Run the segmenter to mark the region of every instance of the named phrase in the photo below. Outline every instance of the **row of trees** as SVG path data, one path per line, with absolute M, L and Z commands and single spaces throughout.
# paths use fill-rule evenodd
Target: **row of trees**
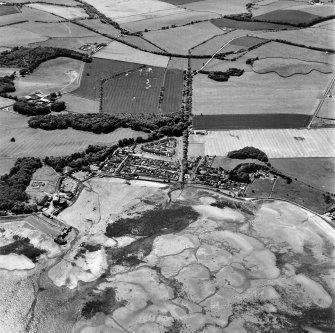
M 42 163 L 40 159 L 32 157 L 25 158 L 19 158 L 16 162 L 14 166 L 10 171 L 9 174 L 6 174 L 0 177 L 0 211 L 11 211 L 16 214 L 27 213 L 33 212 L 37 210 L 37 206 L 27 204 L 28 196 L 25 191 L 29 184 L 31 180 L 32 176 L 36 170 L 42 167 Z
M 45 47 L 40 46 L 35 48 L 19 47 L 15 47 L 9 51 L 5 51 L 0 54 L 0 67 L 23 67 L 20 71 L 20 75 L 25 75 L 30 73 L 34 71 L 40 64 L 48 60 L 54 59 L 60 57 L 67 57 L 79 60 L 86 62 L 91 62 L 92 58 L 85 54 L 72 50 L 63 48 Z
M 28 122 L 29 126 L 33 128 L 40 128 L 46 130 L 51 130 L 72 128 L 78 130 L 92 132 L 97 134 L 104 133 L 109 133 L 121 127 L 128 127 L 138 131 L 151 132 L 156 132 L 160 137 L 165 136 L 181 136 L 184 130 L 188 125 L 187 117 L 180 113 L 172 115 L 167 115 L 159 117 L 148 117 L 144 118 L 121 115 L 123 116 L 104 114 L 99 113 L 97 114 L 71 114 L 49 115 L 39 116 L 30 118 Z

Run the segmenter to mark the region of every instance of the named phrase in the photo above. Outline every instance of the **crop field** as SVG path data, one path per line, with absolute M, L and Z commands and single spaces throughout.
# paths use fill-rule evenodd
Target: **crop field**
M 335 86 L 333 82 L 332 88 L 331 86 L 330 92 L 326 97 L 324 101 L 322 106 L 317 115 L 317 117 L 322 118 L 334 119 L 335 121 Z
M 330 20 L 316 24 L 313 27 L 321 28 L 331 30 L 335 30 L 335 19 L 331 19 L 333 20 Z
M 292 7 L 289 8 L 289 10 L 300 10 L 307 13 L 322 17 L 328 17 L 335 14 L 335 9 L 333 5 L 331 4 L 323 4 L 322 6 L 314 5 L 307 5 L 299 4 L 299 5 Z
M 130 22 L 122 23 L 121 26 L 133 32 L 139 31 L 150 30 L 157 30 L 163 27 L 170 27 L 173 25 L 177 26 L 181 26 L 193 22 L 197 21 L 208 20 L 219 17 L 219 14 L 212 12 L 200 12 L 189 10 L 185 11 L 179 11 L 172 14 L 162 12 L 167 15 L 154 18 L 149 17 L 145 19 Z
M 0 5 L 0 17 L 2 16 L 18 13 L 20 12 L 16 6 L 12 6 Z
M 114 78 L 107 81 L 104 85 L 103 108 L 103 112 L 108 113 L 158 113 L 159 97 L 160 91 L 163 84 L 164 74 L 165 70 L 162 68 L 145 67 Z
M 291 10 L 278 10 L 266 13 L 255 17 L 256 20 L 276 23 L 283 24 L 290 24 L 294 25 L 305 24 L 309 24 L 319 18 L 319 16 L 300 10 L 293 10 L 289 9 Z
M 99 111 L 99 101 L 81 97 L 73 94 L 67 93 L 69 94 L 63 94 L 60 100 L 65 101 L 67 107 L 66 110 L 70 112 L 81 113 L 98 113 Z
M 302 128 L 307 127 L 311 119 L 311 116 L 304 114 L 273 113 L 262 114 L 258 113 L 256 114 L 224 114 L 202 115 L 197 115 L 193 116 L 193 128 L 196 130 L 215 130 L 238 129 L 272 129 L 295 128 Z
M 227 18 L 217 18 L 210 21 L 219 28 L 236 29 L 240 29 L 253 31 L 262 30 L 285 30 L 289 28 L 287 25 L 283 25 L 279 24 L 263 22 L 256 22 L 240 21 L 234 20 Z
M 32 32 L 19 29 L 12 26 L 8 26 L 10 27 L 0 27 L 0 37 L 1 35 L 0 44 L 2 46 L 11 48 L 17 46 L 26 46 L 30 43 L 42 42 L 43 41 L 47 40 L 47 37 L 44 37 L 38 34 Z
M 39 10 L 48 12 L 67 19 L 70 20 L 81 18 L 85 18 L 88 17 L 88 16 L 83 8 L 77 7 L 67 7 L 48 4 L 44 4 L 36 3 L 34 4 L 30 4 L 26 6 L 28 6 Z
M 129 62 L 132 62 L 150 66 L 161 67 L 166 67 L 170 58 L 166 56 L 157 55 L 135 49 L 119 42 L 114 41 L 98 52 L 94 54 L 94 58 L 99 58 Z
M 307 75 L 296 75 L 286 78 L 281 77 L 274 73 L 263 74 L 259 74 L 252 72 L 246 72 L 240 77 L 230 77 L 228 82 L 219 82 L 209 79 L 205 74 L 199 74 L 194 77 L 193 84 L 193 114 L 197 115 L 250 114 L 300 114 L 311 115 L 318 104 L 323 92 L 326 88 L 332 78 L 330 74 L 322 74 L 315 71 Z
M 257 45 L 265 41 L 264 39 L 256 37 L 250 36 L 242 36 L 244 37 L 237 38 L 231 41 L 230 44 L 233 45 L 240 46 L 246 49 L 248 49 Z
M 190 143 L 203 143 L 205 147 L 205 154 L 213 156 L 226 156 L 229 151 L 240 149 L 247 146 L 252 146 L 262 150 L 271 158 L 330 157 L 335 156 L 335 128 L 323 128 L 321 129 L 279 129 L 245 130 L 213 131 L 204 136 L 198 135 L 194 135 L 190 136 Z
M 196 46 L 191 49 L 191 53 L 194 55 L 212 55 L 217 51 L 225 44 L 227 43 L 227 36 L 224 35 L 226 34 L 230 35 L 230 31 L 226 31 L 219 35 L 211 38 L 203 43 L 200 44 Z
M 78 88 L 80 81 L 80 77 L 84 63 L 78 60 L 62 57 L 50 60 L 43 63 L 30 75 L 23 77 L 16 77 L 14 82 L 16 87 L 15 96 L 21 97 L 33 92 L 39 90 L 47 94 L 55 91 L 68 92 Z
M 302 3 L 292 0 L 282 0 L 280 1 L 263 1 L 257 2 L 253 8 L 252 9 L 253 16 L 263 15 L 264 14 L 278 10 L 288 9 L 292 7 L 294 7 Z M 307 0 L 306 2 L 306 6 L 308 4 Z
M 109 43 L 110 39 L 106 38 L 106 37 L 96 34 L 96 36 L 82 37 L 51 37 L 44 41 L 35 43 L 31 43 L 28 45 L 32 47 L 43 46 L 49 46 L 56 47 L 65 48 L 82 52 L 79 48 L 85 44 L 90 43 Z
M 171 53 L 180 54 L 187 54 L 189 49 L 211 38 L 216 35 L 222 34 L 222 30 L 221 30 L 209 22 L 203 22 L 175 28 L 167 30 L 153 31 L 146 33 L 144 33 L 144 37 L 160 47 Z
M 316 28 L 312 27 L 313 28 L 309 28 L 298 30 L 290 30 L 284 31 L 284 30 L 276 32 L 270 32 L 258 33 L 258 36 L 263 38 L 270 39 L 279 39 L 295 43 L 297 44 L 322 48 L 328 48 L 335 49 L 335 41 L 333 37 L 333 32 L 330 30 L 320 28 Z
M 109 134 L 98 134 L 70 129 L 63 130 L 45 131 L 41 129 L 34 129 L 27 126 L 28 117 L 23 116 L 13 113 L 2 111 L 0 109 L 0 126 L 1 130 L 0 151 L 0 161 L 4 158 L 15 158 L 27 156 L 45 157 L 46 156 L 62 156 L 86 149 L 88 145 L 100 144 L 111 145 L 124 138 L 137 138 L 138 136 L 147 137 L 147 134 L 139 131 L 134 131 L 128 128 L 120 128 Z M 16 141 L 11 143 L 10 139 L 14 137 Z
M 102 23 L 100 19 L 86 19 L 82 20 L 79 20 L 78 22 L 88 27 L 96 30 L 100 33 L 108 34 L 108 35 L 116 37 L 120 35 L 120 31 L 112 26 L 112 25 L 104 23 Z
M 171 68 L 179 69 L 182 70 L 186 70 L 188 67 L 188 60 L 185 58 L 179 58 L 171 57 L 169 62 L 168 65 L 168 69 Z
M 175 69 L 168 69 L 165 76 L 164 86 L 164 90 L 163 99 L 161 107 L 163 113 L 172 113 L 180 110 L 181 102 L 182 104 L 183 81 L 183 71 Z
M 93 58 L 93 61 L 90 63 L 85 63 L 83 73 L 81 77 L 80 87 L 72 93 L 81 97 L 92 99 L 99 99 L 100 93 L 101 79 L 110 77 L 118 73 L 121 73 L 141 67 L 141 65 L 134 63 L 118 61 L 97 58 Z
M 246 64 L 242 62 L 238 62 L 234 63 L 227 61 L 217 59 L 213 59 L 206 65 L 205 70 L 208 71 L 227 71 L 228 69 L 233 67 L 234 68 L 244 69 L 246 73 L 247 72 L 251 72 L 252 70 L 251 66 Z
M 305 75 L 315 71 L 325 74 L 329 74 L 333 72 L 333 67 L 328 64 L 316 62 L 303 61 L 295 59 L 275 58 L 264 58 L 254 62 L 253 67 L 254 71 L 259 74 L 263 74 L 273 72 L 277 74 L 282 77 L 289 77 L 296 74 L 300 74 Z
M 120 1 L 116 0 L 102 0 L 98 1 L 92 0 L 87 0 L 86 2 L 97 8 L 97 9 L 108 17 L 120 23 L 131 22 L 145 19 L 149 16 L 150 17 L 158 17 L 171 14 L 185 11 L 184 9 L 180 9 L 168 3 L 163 2 L 154 0 L 143 0 L 140 2 L 137 0 Z
M 332 193 L 335 193 L 335 157 L 331 158 L 295 158 L 275 159 L 271 159 L 271 163 L 273 167 L 277 168 L 285 174 L 293 178 L 303 182 L 321 190 Z

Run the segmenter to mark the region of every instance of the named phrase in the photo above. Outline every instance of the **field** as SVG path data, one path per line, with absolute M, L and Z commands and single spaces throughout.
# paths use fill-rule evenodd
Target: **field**
M 130 44 L 137 48 L 139 48 L 142 50 L 150 52 L 159 52 L 161 53 L 166 51 L 156 46 L 152 43 L 143 38 L 136 36 L 128 35 L 124 35 L 126 36 L 119 37 L 119 39 L 125 41 L 125 42 Z
M 271 1 L 261 1 L 256 3 L 252 10 L 254 16 L 262 15 L 271 12 L 278 10 L 291 9 L 289 8 L 295 7 L 301 3 L 293 0 L 287 0 L 275 1 L 269 0 Z M 307 0 L 306 2 L 305 1 L 306 5 L 308 4 Z
M 48 12 L 64 18 L 70 20 L 81 18 L 85 18 L 88 17 L 88 16 L 83 8 L 77 7 L 67 7 L 48 4 L 43 4 L 38 3 L 34 4 L 29 4 L 28 6 L 39 10 Z
M 186 70 L 188 66 L 188 60 L 184 58 L 177 58 L 171 57 L 169 62 L 168 65 L 168 69 L 173 69 Z
M 81 97 L 73 94 L 67 93 L 68 94 L 63 94 L 60 100 L 65 101 L 67 107 L 66 110 L 70 112 L 83 113 L 98 113 L 99 111 L 99 101 Z
M 324 196 L 324 192 L 311 187 L 299 181 L 293 181 L 289 184 L 284 180 L 279 177 L 272 193 L 272 198 L 278 198 L 291 201 L 308 208 L 309 209 L 320 214 L 323 214 L 333 206 L 333 204 L 327 202 Z
M 316 5 L 308 5 L 300 4 L 296 6 L 290 8 L 289 10 L 300 10 L 306 13 L 307 13 L 322 17 L 328 17 L 335 14 L 335 9 L 333 5 L 329 3 L 330 4 L 324 4 L 320 6 Z
M 227 43 L 227 37 L 224 32 L 223 33 L 217 36 L 213 37 L 202 43 L 192 48 L 191 51 L 192 55 L 211 55 L 213 54 L 220 49 L 223 45 Z M 229 30 L 225 33 L 229 35 Z
M 80 87 L 73 92 L 73 94 L 86 98 L 93 99 L 97 99 L 100 97 L 100 93 L 101 79 L 110 77 L 118 73 L 126 72 L 140 67 L 140 64 L 118 61 L 97 58 L 93 58 L 93 61 L 90 63 L 85 63 L 83 73 L 81 78 Z
M 0 37 L 1 35 L 0 44 L 2 46 L 11 48 L 17 46 L 26 46 L 30 43 L 42 42 L 43 41 L 47 40 L 47 37 L 44 37 L 38 34 L 32 32 L 19 29 L 18 29 L 11 26 L 9 27 L 0 27 Z
M 9 173 L 10 170 L 14 165 L 16 161 L 16 158 L 1 158 L 0 156 L 0 176 L 5 175 L 3 174 Z
M 154 16 L 153 18 L 149 17 L 145 19 L 136 21 L 122 23 L 121 26 L 133 32 L 139 31 L 152 30 L 159 30 L 164 27 L 181 26 L 193 22 L 197 21 L 208 20 L 219 17 L 219 14 L 212 12 L 203 11 L 197 12 L 199 11 L 186 10 L 188 11 L 181 11 L 170 13 L 162 13 L 163 15 L 166 14 L 165 16 L 156 17 Z
M 14 104 L 15 101 L 11 99 L 5 98 L 4 98 L 0 96 L 0 108 L 3 108 Z
M 119 23 L 123 23 L 141 20 L 145 19 L 149 17 L 159 17 L 185 11 L 167 3 L 162 2 L 154 0 L 144 0 L 140 3 L 136 0 L 129 0 L 125 2 L 120 1 L 116 0 L 101 0 L 98 2 L 94 0 L 87 0 L 87 4 L 88 3 L 97 8 L 97 9 L 108 17 L 118 22 Z
M 108 35 L 116 37 L 120 35 L 120 31 L 112 26 L 112 25 L 104 23 L 102 23 L 100 19 L 86 19 L 82 20 L 79 20 L 78 22 L 90 28 L 97 30 L 99 33 L 108 34 Z
M 160 90 L 163 85 L 164 75 L 165 70 L 161 68 L 144 67 L 122 75 L 107 81 L 104 85 L 103 108 L 103 112 L 108 113 L 157 113 L 158 111 Z
M 56 0 L 52 2 L 61 5 L 74 6 L 78 6 L 78 3 L 73 0 Z M 6 2 L 11 3 L 25 3 L 28 1 L 24 0 L 6 0 Z M 33 0 L 28 2 L 32 3 L 36 3 L 34 2 L 43 3 L 51 3 L 51 0 Z
M 193 116 L 193 128 L 196 130 L 216 130 L 249 129 L 273 129 L 296 128 L 303 128 L 307 127 L 311 119 L 311 116 L 303 114 L 275 113 L 259 114 L 261 113 L 253 114 L 229 114 L 200 115 Z
M 248 114 L 293 114 L 311 115 L 315 109 L 324 90 L 327 86 L 331 79 L 331 75 L 327 74 L 322 74 L 315 71 L 307 75 L 297 75 L 287 78 L 283 78 L 274 73 L 264 74 L 259 74 L 252 72 L 246 72 L 240 77 L 230 77 L 228 82 L 219 82 L 209 79 L 205 74 L 198 74 L 193 81 L 193 114 L 197 115 Z
M 255 61 L 253 65 L 253 69 L 256 73 L 260 74 L 264 74 L 272 72 L 276 73 L 282 77 L 289 77 L 293 75 L 299 74 L 304 75 L 311 73 L 312 71 L 316 71 L 325 74 L 329 74 L 333 72 L 333 67 L 328 64 L 317 62 L 302 61 L 297 59 L 277 58 L 262 58 L 261 60 Z
M 71 129 L 50 131 L 29 128 L 27 124 L 28 118 L 17 114 L 3 111 L 0 110 L 0 116 L 1 132 L 2 138 L 0 142 L 0 159 L 5 158 L 15 158 L 27 156 L 45 157 L 46 156 L 62 156 L 86 149 L 88 145 L 101 144 L 111 145 L 124 138 L 135 138 L 139 136 L 146 137 L 146 133 L 132 130 L 128 128 L 121 128 L 109 134 L 95 134 Z M 9 142 L 13 136 L 16 142 Z
M 94 58 L 99 58 L 129 62 L 139 63 L 140 64 L 159 67 L 166 67 L 169 61 L 169 57 L 157 55 L 141 51 L 128 46 L 123 44 L 119 42 L 114 41 L 98 52 L 94 54 Z
M 333 82 L 333 86 L 331 88 L 329 93 L 326 97 L 323 104 L 320 109 L 317 115 L 317 117 L 322 118 L 335 119 L 335 86 Z
M 262 150 L 271 158 L 329 157 L 335 156 L 335 128 L 325 128 L 323 129 L 294 129 L 250 130 L 238 130 L 211 132 L 207 135 L 192 135 L 190 138 L 190 144 L 194 143 L 204 143 L 205 151 L 206 155 L 226 156 L 229 151 L 240 149 L 247 146 L 252 146 Z
M 270 179 L 266 178 L 267 179 L 255 179 L 247 188 L 246 195 L 247 197 L 251 197 L 255 196 L 257 197 L 266 198 L 270 197 L 270 196 L 274 181 Z
M 0 5 L 0 17 L 2 16 L 18 13 L 20 12 L 16 6 L 12 6 Z
M 21 97 L 40 89 L 45 94 L 56 91 L 67 92 L 74 90 L 79 86 L 81 73 L 84 63 L 78 60 L 62 57 L 56 59 L 50 60 L 43 63 L 30 75 L 23 77 L 17 77 L 14 82 L 16 88 L 15 95 Z
M 181 27 L 173 28 L 166 30 L 155 31 L 144 33 L 144 37 L 168 52 L 176 54 L 187 54 L 189 49 L 211 38 L 216 35 L 222 34 L 222 30 L 221 30 L 209 22 L 201 22 L 203 23 L 198 23 Z
M 173 69 L 168 69 L 165 75 L 163 100 L 162 102 L 161 109 L 163 113 L 172 113 L 180 110 L 180 108 L 182 101 L 183 82 L 183 78 L 184 74 L 181 70 Z
M 285 30 L 289 28 L 287 25 L 283 25 L 279 24 L 263 22 L 259 22 L 251 21 L 253 22 L 245 21 L 240 21 L 234 20 L 227 18 L 217 18 L 210 21 L 219 28 L 236 29 L 240 29 L 253 31 L 262 30 Z
M 331 158 L 299 158 L 271 159 L 270 161 L 273 167 L 277 168 L 285 174 L 290 176 L 294 179 L 296 178 L 300 181 L 310 185 L 318 189 L 322 190 L 326 192 L 335 193 L 335 158 L 333 157 Z

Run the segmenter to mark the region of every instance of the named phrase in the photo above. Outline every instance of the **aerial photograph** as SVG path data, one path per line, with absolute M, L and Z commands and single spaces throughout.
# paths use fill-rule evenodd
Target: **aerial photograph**
M 335 333 L 335 0 L 0 0 L 0 333 Z

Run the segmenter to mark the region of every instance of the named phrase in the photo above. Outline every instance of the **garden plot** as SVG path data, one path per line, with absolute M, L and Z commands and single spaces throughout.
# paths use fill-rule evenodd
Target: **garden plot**
M 145 52 L 138 50 L 126 45 L 119 42 L 114 41 L 104 48 L 98 52 L 94 54 L 94 58 L 98 58 L 116 60 L 135 63 L 152 66 L 161 67 L 166 67 L 170 58 L 166 56 L 156 55 L 151 53 Z
M 229 151 L 241 149 L 246 146 L 252 146 L 262 150 L 271 158 L 326 157 L 335 157 L 335 129 L 331 128 L 325 128 L 323 129 L 315 129 L 311 130 L 303 129 L 286 129 L 256 130 L 234 130 L 209 132 L 207 136 L 192 135 L 190 138 L 190 143 L 203 143 L 205 147 L 205 154 L 213 156 L 226 156 Z
M 81 18 L 85 18 L 88 17 L 88 16 L 83 8 L 77 7 L 67 7 L 48 4 L 34 3 L 36 4 L 29 4 L 26 6 L 43 11 L 45 11 L 63 18 L 70 20 Z
M 307 75 L 297 75 L 287 78 L 279 77 L 276 73 L 260 74 L 252 72 L 246 72 L 240 77 L 230 77 L 228 82 L 219 82 L 209 79 L 205 74 L 199 74 L 194 78 L 193 85 L 193 114 L 197 115 L 252 114 L 300 114 L 311 115 L 318 104 L 323 92 L 332 78 L 330 74 L 322 74 L 315 71 Z
M 98 2 L 94 0 L 87 0 L 87 3 L 97 8 L 101 12 L 108 17 L 120 23 L 136 21 L 155 17 L 159 17 L 185 11 L 185 10 L 179 8 L 167 3 L 155 0 L 144 0 L 140 2 L 136 0 L 119 1 L 117 0 L 102 0 Z
M 141 67 L 141 65 L 139 64 L 127 62 L 96 58 L 93 58 L 93 61 L 90 63 L 85 63 L 85 64 L 82 76 L 81 75 L 80 87 L 72 93 L 84 98 L 95 99 L 95 100 L 99 99 L 100 95 L 101 80 L 104 79 L 111 78 L 115 75 L 119 73 L 127 72 Z
M 78 87 L 80 83 L 80 78 L 84 63 L 78 60 L 62 57 L 50 60 L 43 63 L 30 75 L 23 77 L 16 77 L 14 82 L 16 87 L 15 96 L 22 97 L 35 91 L 39 90 L 46 94 L 57 91 L 66 92 L 72 91 Z
M 152 42 L 157 45 L 171 53 L 180 54 L 187 54 L 189 49 L 211 38 L 216 35 L 222 34 L 222 30 L 219 29 L 209 22 L 203 22 L 195 24 L 179 27 L 167 30 L 155 31 L 149 32 L 144 34 L 144 37 Z
M 115 113 L 158 113 L 159 97 L 163 83 L 165 69 L 161 68 L 153 68 L 148 66 L 116 77 L 103 84 L 103 112 L 112 114 Z
M 299 60 L 295 59 L 271 58 L 264 58 L 254 62 L 253 69 L 256 73 L 260 74 L 264 74 L 272 72 L 276 73 L 282 77 L 288 77 L 299 74 L 303 75 L 307 75 L 313 71 L 316 71 L 325 74 L 329 74 L 333 72 L 333 66 L 324 63 L 304 61 Z

